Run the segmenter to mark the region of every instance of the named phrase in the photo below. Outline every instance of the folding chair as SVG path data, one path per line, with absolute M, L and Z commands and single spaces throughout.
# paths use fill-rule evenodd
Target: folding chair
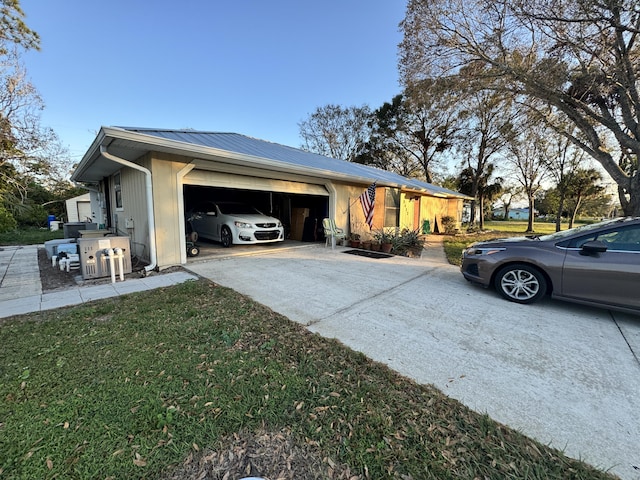
M 325 247 L 329 246 L 328 245 L 329 241 L 331 241 L 332 250 L 336 245 L 336 239 L 342 239 L 346 238 L 346 234 L 344 230 L 337 227 L 334 220 L 329 218 L 324 218 L 322 223 L 324 231 L 325 239 Z

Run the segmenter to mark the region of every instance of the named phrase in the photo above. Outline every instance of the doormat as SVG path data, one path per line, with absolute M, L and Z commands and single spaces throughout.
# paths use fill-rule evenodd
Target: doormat
M 355 250 L 347 250 L 343 252 L 343 253 L 361 256 L 376 259 L 388 258 L 393 257 L 393 255 L 371 251 L 354 249 Z

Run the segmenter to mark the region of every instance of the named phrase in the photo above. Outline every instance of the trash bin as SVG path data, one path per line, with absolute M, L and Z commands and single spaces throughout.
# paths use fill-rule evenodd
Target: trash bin
M 59 229 L 59 225 L 61 222 L 53 220 L 49 222 L 49 227 L 50 231 L 58 231 Z
M 424 220 L 422 226 L 422 234 L 429 234 L 431 233 L 430 222 L 429 220 Z
M 52 221 L 55 221 L 55 215 L 48 215 L 47 220 L 47 226 L 50 230 L 51 229 L 51 225 Z

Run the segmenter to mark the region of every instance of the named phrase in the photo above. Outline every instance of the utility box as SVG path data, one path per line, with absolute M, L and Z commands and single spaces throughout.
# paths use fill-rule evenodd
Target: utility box
M 123 252 L 122 265 L 122 274 L 131 273 L 132 269 L 131 262 L 131 254 L 129 237 L 121 236 L 112 236 L 114 237 L 94 238 L 80 238 L 77 240 L 80 258 L 80 263 L 83 279 L 89 279 L 107 277 L 111 275 L 110 262 L 105 250 L 120 248 Z M 113 263 L 116 275 L 120 275 L 120 261 L 117 257 Z
M 86 222 L 68 222 L 63 224 L 63 230 L 65 238 L 80 238 L 80 230 L 92 230 L 97 229 L 98 225 L 96 223 Z

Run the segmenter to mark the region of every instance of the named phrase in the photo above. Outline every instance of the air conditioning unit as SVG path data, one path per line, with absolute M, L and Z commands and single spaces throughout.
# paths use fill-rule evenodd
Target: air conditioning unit
M 110 263 L 106 253 L 107 250 L 119 248 L 123 251 L 122 272 L 124 274 L 131 273 L 132 269 L 131 264 L 131 254 L 129 237 L 121 236 L 112 236 L 114 237 L 91 238 L 80 238 L 77 240 L 80 258 L 80 266 L 83 279 L 91 279 L 111 276 Z M 120 262 L 116 260 L 113 263 L 116 275 L 120 275 Z

